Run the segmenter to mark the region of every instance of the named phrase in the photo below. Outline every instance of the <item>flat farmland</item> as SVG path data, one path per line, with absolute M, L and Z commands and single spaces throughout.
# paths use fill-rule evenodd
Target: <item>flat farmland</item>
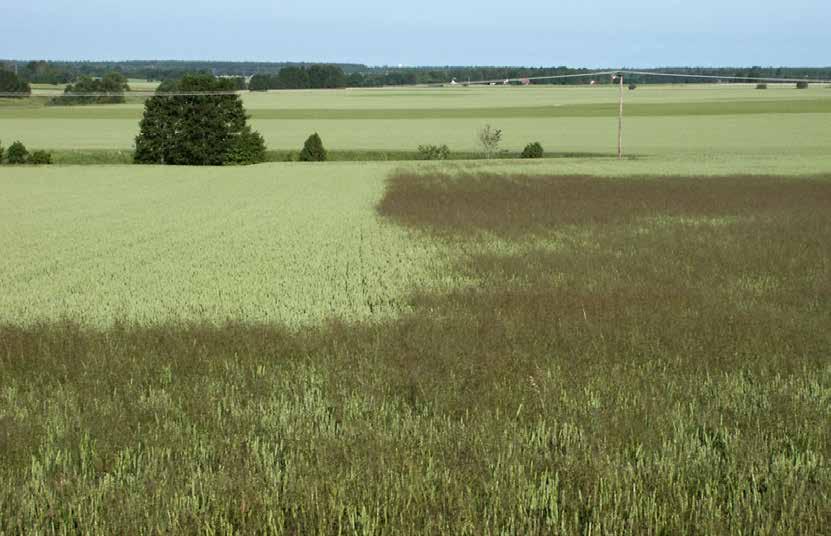
M 287 91 L 243 94 L 254 127 L 262 132 L 270 149 L 296 151 L 311 132 L 319 132 L 328 148 L 339 150 L 414 150 L 420 143 L 448 144 L 453 151 L 475 151 L 477 129 L 488 122 L 504 130 L 503 149 L 518 151 L 529 141 L 539 141 L 551 152 L 609 153 L 615 150 L 617 89 L 610 87 L 535 87 L 486 87 L 468 88 Z M 790 85 L 759 90 L 747 85 L 704 85 L 700 86 L 643 86 L 627 93 L 625 142 L 629 153 L 645 155 L 691 153 L 799 154 L 807 158 L 821 154 L 831 141 L 827 125 L 831 112 L 831 88 L 816 85 L 801 91 Z M 126 104 L 76 107 L 46 107 L 35 103 L 0 106 L 0 139 L 19 139 L 30 146 L 54 149 L 131 149 L 143 108 L 139 101 Z
M 68 319 L 90 325 L 111 325 L 116 321 L 145 324 L 190 320 L 273 322 L 295 326 L 314 324 L 332 317 L 355 320 L 395 316 L 406 306 L 401 297 L 422 277 L 429 261 L 429 248 L 408 246 L 404 230 L 380 225 L 372 209 L 384 190 L 383 167 L 357 163 L 337 166 L 265 166 L 230 169 L 127 167 L 94 167 L 3 169 L 1 173 L 0 249 L 5 252 L 0 263 L 0 321 L 30 323 Z
M 827 88 L 663 87 L 630 91 L 625 141 L 637 158 L 582 157 L 431 162 L 285 162 L 211 168 L 131 165 L 1 166 L 0 179 L 0 533 L 52 533 L 69 526 L 82 533 L 447 534 L 634 534 L 822 534 L 831 518 L 831 147 Z M 475 130 L 487 122 L 505 130 L 505 149 L 539 138 L 548 150 L 609 153 L 615 144 L 614 89 L 533 87 L 418 90 L 303 91 L 244 95 L 247 107 L 271 148 L 297 149 L 307 133 L 318 130 L 330 148 L 411 150 L 419 143 L 449 143 L 453 149 L 475 150 Z M 139 104 L 61 108 L 26 102 L 1 103 L 0 134 L 5 146 L 18 137 L 34 148 L 129 151 L 141 111 Z

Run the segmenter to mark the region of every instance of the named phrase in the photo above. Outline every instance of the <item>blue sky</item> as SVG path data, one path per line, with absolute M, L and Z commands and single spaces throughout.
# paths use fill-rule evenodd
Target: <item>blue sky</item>
M 104 0 L 43 0 L 30 2 L 9 0 L 0 11 L 0 57 L 23 59 L 84 59 L 89 60 L 154 59 L 353 62 L 374 65 L 563 65 L 593 67 L 692 65 L 750 65 L 831 66 L 831 3 L 827 0 L 793 0 L 785 3 L 766 0 L 523 0 L 519 2 L 482 0 L 423 0 L 399 3 L 378 0 L 326 1 L 275 0 L 243 0 L 235 2 L 212 0 L 146 0 L 129 4 Z

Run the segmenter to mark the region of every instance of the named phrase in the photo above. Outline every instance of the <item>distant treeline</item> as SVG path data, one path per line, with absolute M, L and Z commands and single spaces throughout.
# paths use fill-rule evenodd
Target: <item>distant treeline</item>
M 632 82 L 645 84 L 654 83 L 706 83 L 714 81 L 712 80 L 697 78 L 691 75 L 715 76 L 719 80 L 724 83 L 745 81 L 742 78 L 776 78 L 822 80 L 831 80 L 831 67 L 813 68 L 787 67 L 766 67 L 755 66 L 746 68 L 709 68 L 687 67 L 670 67 L 651 69 L 631 69 L 642 71 L 653 71 L 689 75 L 689 77 L 671 77 L 643 75 L 627 75 L 627 79 Z
M 53 84 L 65 84 L 84 77 L 100 78 L 113 71 L 118 72 L 129 78 L 156 81 L 177 80 L 190 73 L 204 73 L 219 76 L 233 76 L 248 77 L 254 74 L 277 74 L 285 67 L 304 67 L 313 64 L 283 62 L 279 63 L 261 62 L 213 62 L 191 61 L 135 61 L 101 62 L 29 61 L 0 60 L 0 69 L 4 65 L 6 70 L 16 70 L 21 79 L 30 83 Z M 364 65 L 348 64 L 337 64 L 343 72 L 350 73 L 368 68 Z
M 252 91 L 263 91 L 271 89 L 303 89 L 342 88 L 347 86 L 347 78 L 344 72 L 338 65 L 314 65 L 309 67 L 295 66 L 288 66 L 283 68 L 276 74 L 255 74 L 249 81 L 248 88 Z
M 25 96 L 31 94 L 31 88 L 29 84 L 23 81 L 11 71 L 0 69 L 0 93 L 9 93 L 20 94 L 20 96 Z
M 243 77 L 250 80 L 251 90 L 390 86 L 416 84 L 445 84 L 454 80 L 460 84 L 490 80 L 517 79 L 592 73 L 596 69 L 581 69 L 564 66 L 552 67 L 487 67 L 465 66 L 387 67 L 371 67 L 359 64 L 336 64 L 248 62 L 151 61 L 95 62 L 54 62 L 40 61 L 18 62 L 0 59 L 0 67 L 10 71 L 16 70 L 21 81 L 31 83 L 65 84 L 87 77 L 102 78 L 110 72 L 119 72 L 127 78 L 163 81 L 180 79 L 187 73 L 203 73 L 226 77 Z M 670 67 L 635 70 L 668 72 L 690 76 L 672 78 L 644 75 L 629 75 L 626 79 L 637 84 L 660 83 L 703 83 L 711 80 L 695 78 L 691 75 L 712 76 L 723 82 L 739 81 L 739 77 L 810 79 L 831 80 L 831 67 L 768 67 L 754 66 L 738 68 Z M 587 77 L 534 80 L 541 84 L 586 84 Z M 597 83 L 610 82 L 601 77 Z

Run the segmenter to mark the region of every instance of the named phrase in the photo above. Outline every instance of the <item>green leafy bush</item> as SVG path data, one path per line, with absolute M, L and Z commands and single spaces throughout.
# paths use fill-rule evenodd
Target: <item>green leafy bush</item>
M 28 163 L 36 165 L 48 165 L 52 163 L 52 158 L 51 153 L 42 150 L 38 150 L 33 152 L 29 158 Z
M 799 89 L 804 89 L 808 88 L 809 85 L 807 81 L 801 81 L 796 83 L 796 88 Z
M 7 151 L 7 162 L 10 164 L 24 164 L 28 161 L 29 153 L 25 146 L 21 142 L 17 141 L 11 145 Z
M 263 137 L 257 132 L 251 130 L 250 126 L 246 125 L 237 136 L 235 136 L 227 154 L 225 164 L 238 164 L 242 165 L 264 162 L 266 149 Z
M 299 155 L 299 161 L 327 161 L 327 152 L 323 146 L 322 141 L 318 133 L 315 133 L 309 137 L 304 144 L 304 146 Z
M 631 90 L 635 90 L 637 87 L 637 85 L 632 83 L 631 82 L 628 86 L 628 89 Z
M 450 154 L 450 151 L 447 145 L 418 145 L 418 151 L 422 160 L 447 160 Z
M 768 89 L 768 85 L 765 83 L 760 83 L 756 85 L 756 89 L 759 90 L 764 90 Z
M 544 152 L 543 148 L 539 142 L 528 143 L 524 149 L 521 154 L 521 158 L 541 158 L 544 156 Z
M 0 146 L 0 164 L 2 164 L 4 152 L 4 149 L 1 143 Z

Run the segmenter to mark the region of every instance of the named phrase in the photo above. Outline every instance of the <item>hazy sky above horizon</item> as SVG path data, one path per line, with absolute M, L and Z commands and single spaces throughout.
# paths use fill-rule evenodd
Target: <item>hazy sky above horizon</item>
M 43 0 L 35 2 L 7 2 L 0 17 L 0 57 L 19 59 L 88 60 L 163 59 L 202 60 L 349 62 L 377 65 L 563 65 L 593 67 L 693 65 L 748 65 L 831 66 L 828 35 L 831 22 L 831 3 L 826 0 L 793 0 L 787 3 L 768 0 L 594 0 L 525 0 L 517 3 L 487 0 L 423 0 L 401 4 L 371 0 L 345 2 L 286 0 L 198 1 L 145 0 L 138 3 L 118 3 L 107 0 Z

